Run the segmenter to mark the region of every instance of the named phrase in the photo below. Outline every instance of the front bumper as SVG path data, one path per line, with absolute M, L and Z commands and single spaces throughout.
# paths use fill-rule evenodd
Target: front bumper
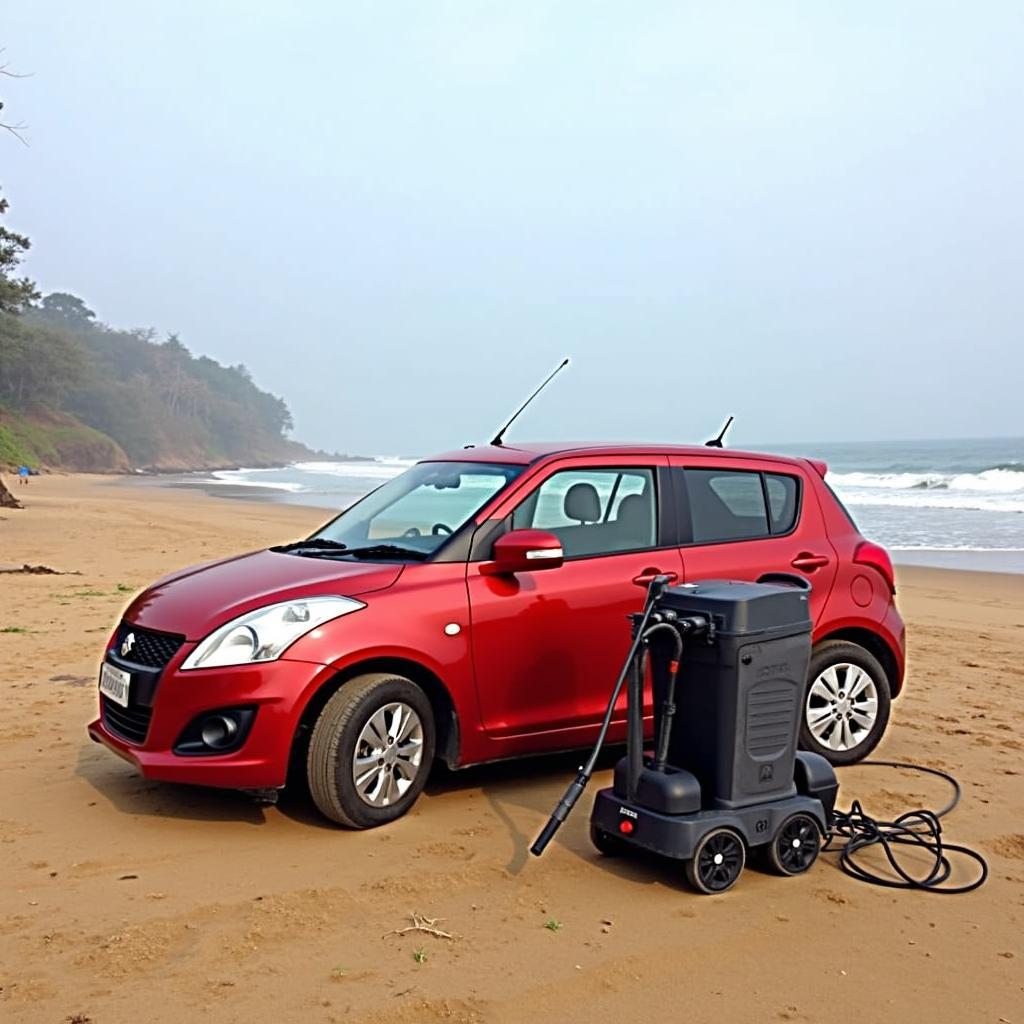
M 129 742 L 106 724 L 103 713 L 87 727 L 90 737 L 134 765 L 144 777 L 157 780 L 217 787 L 249 789 L 277 788 L 284 785 L 295 731 L 309 695 L 333 674 L 333 670 L 322 665 L 283 659 L 263 664 L 181 672 L 166 668 L 155 691 L 148 733 L 141 744 Z M 239 705 L 257 708 L 251 730 L 241 746 L 228 754 L 178 755 L 172 749 L 190 722 L 203 713 Z M 173 662 L 179 665 L 184 653 Z

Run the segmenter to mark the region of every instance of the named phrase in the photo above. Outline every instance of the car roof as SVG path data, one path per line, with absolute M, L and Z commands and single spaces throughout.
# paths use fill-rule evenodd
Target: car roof
M 473 445 L 429 457 L 420 461 L 459 461 L 525 465 L 553 456 L 591 455 L 613 457 L 619 456 L 668 455 L 708 458 L 745 459 L 768 460 L 792 465 L 806 461 L 796 457 L 744 451 L 726 448 L 712 448 L 707 446 L 595 442 L 517 442 L 513 444 L 491 445 Z

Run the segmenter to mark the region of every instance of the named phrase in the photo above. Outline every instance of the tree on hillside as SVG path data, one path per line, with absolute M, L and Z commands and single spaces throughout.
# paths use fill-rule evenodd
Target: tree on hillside
M 31 327 L 20 318 L 0 311 L 0 399 L 20 408 L 57 405 L 67 393 L 81 382 L 85 366 L 84 352 L 73 338 L 62 332 L 43 327 Z
M 38 311 L 38 319 L 47 322 L 52 326 L 74 331 L 88 330 L 95 326 L 95 313 L 78 297 L 68 293 L 55 292 L 44 297 Z
M 0 312 L 11 314 L 20 314 L 40 296 L 35 286 L 27 277 L 15 278 L 14 274 L 31 245 L 30 240 L 25 236 L 0 225 Z M 8 201 L 0 196 L 0 216 L 5 215 L 9 206 Z

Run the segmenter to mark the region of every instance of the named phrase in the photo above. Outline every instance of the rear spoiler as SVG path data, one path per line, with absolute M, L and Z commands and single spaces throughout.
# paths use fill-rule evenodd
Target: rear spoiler
M 827 463 L 824 460 L 810 459 L 805 460 L 812 466 L 823 480 L 826 476 L 828 469 Z

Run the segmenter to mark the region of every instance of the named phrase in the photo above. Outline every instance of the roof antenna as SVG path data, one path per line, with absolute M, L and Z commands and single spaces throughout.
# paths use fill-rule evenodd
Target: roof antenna
M 527 407 L 558 373 L 571 362 L 567 356 L 533 393 L 529 397 L 497 433 L 490 443 L 492 446 L 501 446 L 503 436 L 512 424 Z
M 706 447 L 722 449 L 724 438 L 734 419 L 734 416 L 730 415 L 719 433 L 716 437 L 705 442 Z

